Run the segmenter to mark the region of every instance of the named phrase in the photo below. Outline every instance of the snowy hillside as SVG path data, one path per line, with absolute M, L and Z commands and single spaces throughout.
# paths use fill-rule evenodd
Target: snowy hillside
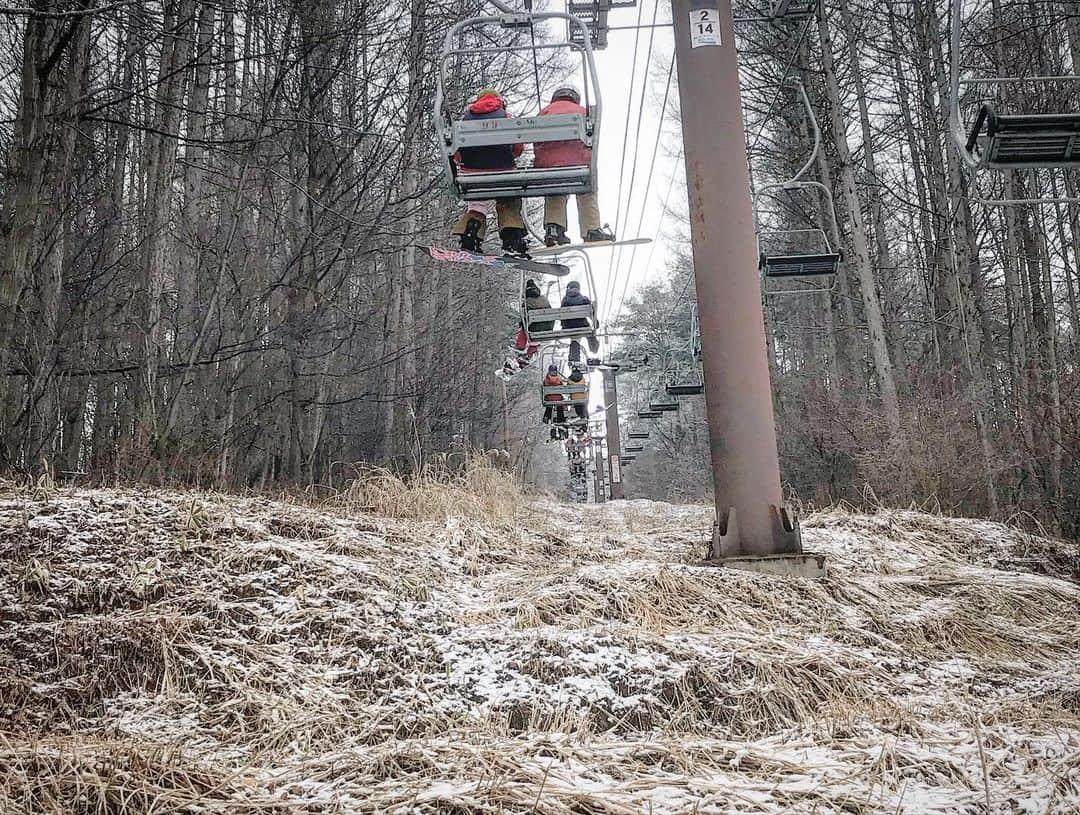
M 697 567 L 710 517 L 707 509 L 643 502 L 576 507 L 543 503 L 489 510 L 472 498 L 444 493 L 437 504 L 361 500 L 323 509 L 261 499 L 152 491 L 79 489 L 47 493 L 0 492 L 0 812 L 465 813 L 1058 813 L 1080 812 L 1080 590 L 1076 550 L 994 524 L 896 512 L 865 516 L 832 511 L 806 519 L 806 548 L 829 555 L 830 578 L 814 583 Z

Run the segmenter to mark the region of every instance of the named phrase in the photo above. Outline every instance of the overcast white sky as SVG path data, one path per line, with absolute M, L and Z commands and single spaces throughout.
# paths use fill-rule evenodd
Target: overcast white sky
M 602 218 L 618 230 L 618 238 L 645 237 L 657 241 L 656 245 L 621 250 L 590 250 L 602 314 L 609 321 L 614 314 L 625 288 L 627 297 L 643 281 L 664 271 L 669 253 L 663 237 L 674 224 L 660 225 L 664 197 L 669 189 L 673 173 L 678 174 L 668 204 L 678 212 L 685 210 L 682 162 L 679 158 L 681 137 L 678 127 L 666 126 L 657 145 L 661 106 L 673 48 L 671 27 L 653 29 L 610 31 L 608 47 L 596 54 L 604 106 L 599 151 L 600 206 Z M 634 26 L 640 13 L 642 23 L 651 23 L 655 12 L 658 23 L 670 21 L 670 3 L 644 0 L 639 8 L 613 10 L 609 15 L 610 26 Z M 635 163 L 634 150 L 639 107 L 644 91 L 644 105 Z M 677 107 L 677 87 L 673 80 L 670 93 L 669 110 Z M 650 184 L 646 185 L 655 150 L 657 160 Z M 576 224 L 572 215 L 569 233 L 576 239 Z M 626 202 L 631 193 L 631 173 L 636 173 L 629 208 Z M 621 175 L 623 208 L 618 206 Z M 650 33 L 653 39 L 651 57 L 648 61 Z M 637 61 L 634 69 L 635 37 L 637 41 Z

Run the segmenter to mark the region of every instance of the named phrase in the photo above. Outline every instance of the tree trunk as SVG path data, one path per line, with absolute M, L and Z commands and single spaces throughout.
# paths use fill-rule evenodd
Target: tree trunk
M 858 275 L 869 336 L 869 340 L 885 419 L 891 437 L 896 437 L 900 431 L 900 418 L 899 403 L 892 363 L 884 328 L 884 323 L 873 270 L 870 259 L 865 229 L 846 134 L 846 124 L 835 71 L 827 15 L 820 6 L 819 27 L 823 56 L 822 64 L 826 91 L 830 106 L 835 141 L 841 175 L 842 199 L 850 221 L 854 254 L 853 260 Z

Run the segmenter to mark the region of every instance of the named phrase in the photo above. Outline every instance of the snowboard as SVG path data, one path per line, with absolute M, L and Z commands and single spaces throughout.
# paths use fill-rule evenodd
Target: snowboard
M 419 245 L 417 247 L 434 260 L 444 262 L 463 263 L 487 266 L 495 268 L 511 268 L 536 274 L 563 276 L 569 274 L 570 270 L 568 266 L 550 262 L 540 262 L 512 255 L 499 256 L 474 253 L 459 249 L 449 249 L 440 247 Z
M 602 241 L 582 243 L 574 243 L 549 247 L 542 247 L 532 251 L 533 255 L 538 257 L 556 255 L 571 250 L 584 250 L 598 248 L 641 245 L 652 243 L 651 239 L 645 238 L 630 239 L 614 241 Z

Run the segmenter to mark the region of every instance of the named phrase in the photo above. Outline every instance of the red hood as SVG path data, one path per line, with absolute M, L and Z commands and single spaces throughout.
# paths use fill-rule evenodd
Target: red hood
M 469 111 L 476 114 L 481 114 L 490 113 L 504 108 L 504 103 L 501 97 L 494 94 L 490 94 L 482 97 L 475 102 L 469 107 Z

